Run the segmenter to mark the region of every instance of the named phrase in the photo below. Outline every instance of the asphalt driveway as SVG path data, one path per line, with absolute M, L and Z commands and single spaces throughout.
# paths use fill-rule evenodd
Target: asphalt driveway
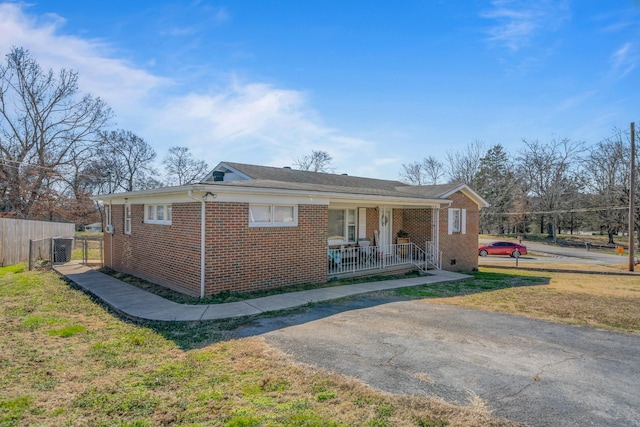
M 360 379 L 373 386 L 389 392 L 439 396 L 449 401 L 465 403 L 473 392 L 486 401 L 495 414 L 535 426 L 581 426 L 590 425 L 625 426 L 640 425 L 640 336 L 612 333 L 598 330 L 419 301 L 393 301 L 361 298 L 353 301 L 324 305 L 302 312 L 279 317 L 262 319 L 237 332 L 242 336 L 262 334 L 267 342 L 295 356 L 297 360 Z

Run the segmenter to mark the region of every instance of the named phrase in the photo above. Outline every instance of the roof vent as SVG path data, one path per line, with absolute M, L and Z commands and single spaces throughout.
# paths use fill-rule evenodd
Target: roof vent
M 347 173 L 343 173 L 340 175 L 344 176 L 348 176 L 348 174 Z
M 292 168 L 289 166 L 284 166 L 283 169 L 287 169 L 291 170 Z
M 215 182 L 219 182 L 224 181 L 224 178 L 225 172 L 221 171 L 214 171 L 212 175 L 213 175 L 213 181 Z

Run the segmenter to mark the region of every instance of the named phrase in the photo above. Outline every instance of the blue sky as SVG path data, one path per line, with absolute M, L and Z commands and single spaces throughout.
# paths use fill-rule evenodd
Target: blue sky
M 79 72 L 81 90 L 106 99 L 115 111 L 114 125 L 134 132 L 153 145 L 161 160 L 170 146 L 185 146 L 212 166 L 223 160 L 277 166 L 292 165 L 294 159 L 317 149 L 332 154 L 336 172 L 398 180 L 402 165 L 432 155 L 444 161 L 447 151 L 463 150 L 473 140 L 483 140 L 487 148 L 499 142 L 514 155 L 522 148 L 522 138 L 544 141 L 565 137 L 593 144 L 613 134 L 614 128 L 627 129 L 631 121 L 640 121 L 640 2 L 632 0 L 516 1 L 400 1 L 396 2 L 350 1 L 207 1 L 177 2 L 136 0 L 132 1 L 37 1 L 0 3 L 0 52 L 5 55 L 13 45 L 28 48 L 44 67 L 71 68 Z

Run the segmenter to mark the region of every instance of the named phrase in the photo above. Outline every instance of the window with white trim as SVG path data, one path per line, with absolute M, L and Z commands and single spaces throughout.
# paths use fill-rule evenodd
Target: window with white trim
M 332 244 L 339 241 L 346 242 L 356 242 L 356 209 L 328 209 L 328 239 Z
M 126 234 L 130 235 L 131 233 L 131 205 L 125 203 L 124 208 L 124 234 Z
M 297 205 L 289 205 L 249 204 L 249 227 L 281 227 L 298 226 L 298 212 Z
M 111 207 L 110 205 L 106 205 L 104 206 L 105 216 L 105 226 L 107 227 L 111 225 L 112 223 Z
M 466 209 L 452 208 L 448 208 L 448 234 L 452 234 L 457 233 L 466 234 Z
M 144 211 L 144 222 L 150 224 L 171 225 L 172 221 L 172 208 L 171 204 L 146 204 Z

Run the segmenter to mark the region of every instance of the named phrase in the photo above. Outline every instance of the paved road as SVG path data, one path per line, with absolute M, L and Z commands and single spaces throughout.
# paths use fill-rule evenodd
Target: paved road
M 561 247 L 549 245 L 541 243 L 523 241 L 529 253 L 518 260 L 519 264 L 524 266 L 541 262 L 546 263 L 578 263 L 603 265 L 622 264 L 626 265 L 628 262 L 628 254 L 621 255 L 614 255 L 595 250 L 588 251 L 584 248 Z M 480 265 L 487 264 L 515 264 L 515 259 L 508 256 L 488 256 L 479 258 Z M 488 244 L 496 239 L 479 239 L 480 244 Z
M 640 337 L 529 319 L 419 301 L 395 301 L 359 298 L 353 301 L 320 306 L 304 312 L 281 317 L 262 319 L 238 332 L 240 336 L 263 334 L 267 342 L 295 356 L 297 360 L 358 378 L 387 392 L 440 396 L 449 401 L 465 403 L 473 392 L 486 401 L 495 414 L 535 426 L 583 426 L 588 425 L 627 426 L 640 425 Z

